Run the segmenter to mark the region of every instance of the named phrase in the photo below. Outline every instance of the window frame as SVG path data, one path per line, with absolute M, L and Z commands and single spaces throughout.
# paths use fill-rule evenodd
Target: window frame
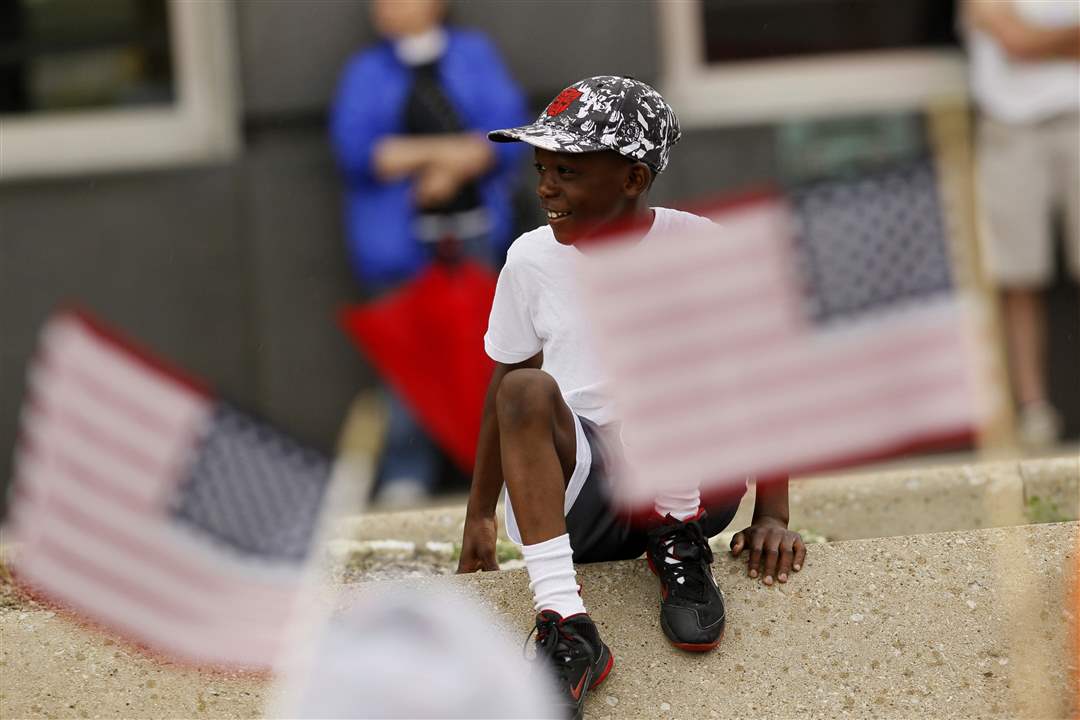
M 858 52 L 715 64 L 705 63 L 701 0 L 655 0 L 661 53 L 661 88 L 666 98 L 677 109 L 683 127 L 749 124 L 799 116 L 858 114 L 922 108 L 940 102 L 964 102 L 968 99 L 967 65 L 961 49 L 919 49 Z
M 236 155 L 240 144 L 238 117 L 239 100 L 234 33 L 234 10 L 232 2 L 202 2 L 198 0 L 168 0 L 167 7 L 174 82 L 174 101 L 168 105 L 99 110 L 83 110 L 21 115 L 0 115 L 0 181 L 42 176 L 71 175 L 95 172 L 175 166 L 228 160 Z

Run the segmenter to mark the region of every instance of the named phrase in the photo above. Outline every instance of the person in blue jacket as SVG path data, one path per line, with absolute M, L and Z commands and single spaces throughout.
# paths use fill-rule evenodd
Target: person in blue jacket
M 432 261 L 469 257 L 493 264 L 505 251 L 513 235 L 512 195 L 522 149 L 512 144 L 497 146 L 486 141 L 485 133 L 491 129 L 522 124 L 528 119 L 524 98 L 491 42 L 481 33 L 446 26 L 444 0 L 374 0 L 371 19 L 383 40 L 352 58 L 343 72 L 331 113 L 331 139 L 345 181 L 347 245 L 351 266 L 360 283 L 375 295 L 392 289 L 415 276 Z M 377 497 L 387 504 L 407 504 L 430 493 L 441 467 L 441 454 L 400 399 L 388 391 L 388 427 L 376 487 Z

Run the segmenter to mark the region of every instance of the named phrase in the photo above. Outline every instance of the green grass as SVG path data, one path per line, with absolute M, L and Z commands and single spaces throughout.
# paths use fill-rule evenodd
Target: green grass
M 822 543 L 826 543 L 830 541 L 825 535 L 809 528 L 802 528 L 797 531 L 801 536 L 805 544 Z
M 1033 495 L 1027 499 L 1025 509 L 1025 514 L 1030 522 L 1035 524 L 1064 522 L 1069 519 L 1058 507 L 1052 500 L 1045 499 Z

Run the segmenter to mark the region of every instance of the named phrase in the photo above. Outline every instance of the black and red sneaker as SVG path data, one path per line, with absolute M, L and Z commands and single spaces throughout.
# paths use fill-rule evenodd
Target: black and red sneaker
M 660 622 L 664 633 L 675 646 L 690 652 L 704 652 L 715 648 L 722 640 L 725 624 L 725 611 L 723 597 L 713 577 L 711 569 L 713 553 L 698 521 L 706 515 L 702 509 L 695 517 L 682 522 L 669 515 L 662 519 L 657 517 L 654 526 L 648 532 L 646 553 L 650 568 L 660 579 L 661 587 Z
M 584 701 L 587 692 L 601 684 L 609 674 L 614 664 L 613 656 L 607 645 L 601 640 L 596 626 L 587 614 L 580 613 L 564 618 L 552 610 L 543 610 L 536 616 L 535 633 L 536 659 L 546 663 L 551 670 L 560 693 L 558 704 L 564 708 L 566 717 L 578 720 L 583 716 Z

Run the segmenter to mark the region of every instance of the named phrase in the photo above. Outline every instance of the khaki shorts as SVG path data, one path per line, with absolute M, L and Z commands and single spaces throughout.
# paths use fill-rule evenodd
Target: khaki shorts
M 977 177 L 986 270 L 991 279 L 1004 286 L 1041 287 L 1050 283 L 1054 275 L 1054 219 L 1062 214 L 1067 265 L 1071 275 L 1080 282 L 1080 115 L 1070 114 L 1031 124 L 1006 124 L 983 117 L 979 123 L 977 141 Z

